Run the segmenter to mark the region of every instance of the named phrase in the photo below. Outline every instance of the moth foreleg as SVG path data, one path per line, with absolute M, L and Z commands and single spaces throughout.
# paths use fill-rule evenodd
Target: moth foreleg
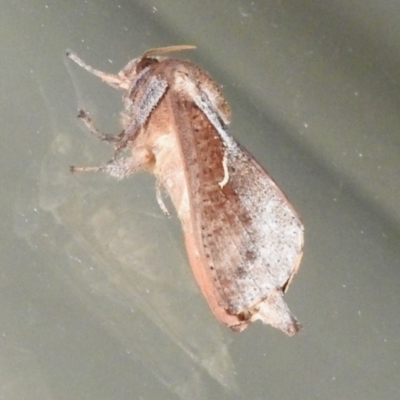
M 84 110 L 80 109 L 78 113 L 78 117 L 86 126 L 90 132 L 100 140 L 112 143 L 119 142 L 124 132 L 123 132 L 118 135 L 105 134 L 101 132 L 97 129 L 93 123 L 92 119 L 90 117 Z
M 123 83 L 123 81 L 119 75 L 116 75 L 100 71 L 88 65 L 75 54 L 71 52 L 68 51 L 66 54 L 67 56 L 80 66 L 86 70 L 90 73 L 100 78 L 100 79 L 108 84 L 113 87 L 119 89 L 121 84 Z

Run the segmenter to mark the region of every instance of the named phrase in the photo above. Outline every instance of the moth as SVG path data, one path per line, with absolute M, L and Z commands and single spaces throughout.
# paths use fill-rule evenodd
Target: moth
M 168 213 L 159 189 L 164 188 L 169 195 L 181 222 L 189 261 L 198 284 L 216 318 L 236 332 L 244 330 L 251 321 L 260 320 L 292 336 L 301 328 L 282 297 L 299 268 L 303 246 L 303 226 L 297 214 L 285 196 L 266 172 L 245 149 L 238 144 L 228 132 L 227 127 L 230 121 L 230 110 L 218 86 L 205 71 L 189 61 L 164 57 L 165 53 L 191 49 L 195 46 L 180 45 L 151 49 L 131 61 L 117 74 L 105 73 L 88 66 L 74 53 L 66 53 L 73 61 L 111 86 L 123 91 L 122 132 L 115 136 L 101 133 L 94 125 L 86 112 L 80 111 L 79 116 L 96 137 L 115 146 L 113 157 L 104 165 L 93 167 L 71 167 L 71 171 L 102 171 L 120 180 L 139 170 L 151 171 L 156 177 L 156 198 L 162 210 Z M 127 157 L 122 154 L 127 151 L 131 152 Z

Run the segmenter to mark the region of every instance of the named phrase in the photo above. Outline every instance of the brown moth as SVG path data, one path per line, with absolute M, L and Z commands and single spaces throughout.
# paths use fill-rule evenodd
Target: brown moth
M 160 187 L 164 187 L 170 196 L 182 224 L 189 261 L 196 279 L 211 309 L 219 321 L 236 331 L 242 331 L 249 323 L 259 319 L 293 336 L 300 328 L 282 297 L 299 267 L 303 245 L 303 224 L 285 196 L 265 171 L 228 133 L 227 126 L 230 121 L 230 110 L 217 85 L 207 73 L 191 62 L 158 56 L 163 53 L 191 49 L 195 46 L 171 46 L 147 50 L 142 56 L 132 60 L 116 76 L 93 69 L 71 52 L 67 55 L 79 65 L 113 87 L 123 91 L 122 132 L 115 136 L 102 134 L 95 128 L 87 114 L 81 111 L 79 116 L 92 132 L 100 139 L 113 144 L 115 148 L 114 156 L 107 164 L 96 167 L 71 167 L 71 171 L 102 171 L 121 179 L 139 170 L 151 171 L 157 178 L 156 197 L 162 210 L 168 214 L 160 193 Z M 131 154 L 126 159 L 120 155 L 123 150 L 129 150 Z

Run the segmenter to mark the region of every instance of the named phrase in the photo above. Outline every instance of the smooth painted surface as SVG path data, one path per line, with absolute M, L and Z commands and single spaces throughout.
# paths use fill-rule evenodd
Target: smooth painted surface
M 399 399 L 399 247 L 400 99 L 399 85 L 400 7 L 397 2 L 336 2 L 332 5 L 298 1 L 120 1 L 4 1 L 0 18 L 0 95 L 2 191 L 0 297 L 0 397 L 10 399 L 265 399 Z M 79 107 L 88 110 L 101 131 L 118 133 L 119 94 L 65 59 L 65 49 L 72 49 L 94 67 L 115 72 L 147 48 L 173 44 L 196 44 L 199 49 L 179 55 L 201 64 L 222 86 L 233 112 L 232 134 L 267 168 L 302 216 L 306 229 L 305 257 L 285 299 L 303 324 L 303 333 L 291 339 L 270 327 L 255 324 L 239 335 L 218 325 L 195 285 L 186 258 L 178 219 L 166 219 L 156 203 L 153 177 L 141 174 L 120 183 L 102 175 L 69 175 L 69 164 L 97 164 L 107 160 L 112 150 L 90 136 L 75 117 Z

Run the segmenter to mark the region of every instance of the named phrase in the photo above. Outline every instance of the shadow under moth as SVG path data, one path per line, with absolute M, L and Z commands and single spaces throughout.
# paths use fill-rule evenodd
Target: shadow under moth
M 243 331 L 249 323 L 258 319 L 279 329 L 289 335 L 295 335 L 300 326 L 282 297 L 299 267 L 303 245 L 303 224 L 285 196 L 266 172 L 229 134 L 227 128 L 230 121 L 230 110 L 217 85 L 207 73 L 191 62 L 160 56 L 165 53 L 190 49 L 195 47 L 182 45 L 151 49 L 131 61 L 117 74 L 104 73 L 87 65 L 73 53 L 66 53 L 73 61 L 111 86 L 123 91 L 122 132 L 115 136 L 104 134 L 97 130 L 90 118 L 84 111 L 80 111 L 79 116 L 95 136 L 114 145 L 114 155 L 107 164 L 96 167 L 71 167 L 71 171 L 103 171 L 120 180 L 139 170 L 151 171 L 157 177 L 156 196 L 161 209 L 168 214 L 160 193 L 161 186 L 167 191 L 181 221 L 189 262 L 201 290 L 217 319 L 235 331 Z M 127 158 L 122 155 L 125 149 L 131 153 Z

